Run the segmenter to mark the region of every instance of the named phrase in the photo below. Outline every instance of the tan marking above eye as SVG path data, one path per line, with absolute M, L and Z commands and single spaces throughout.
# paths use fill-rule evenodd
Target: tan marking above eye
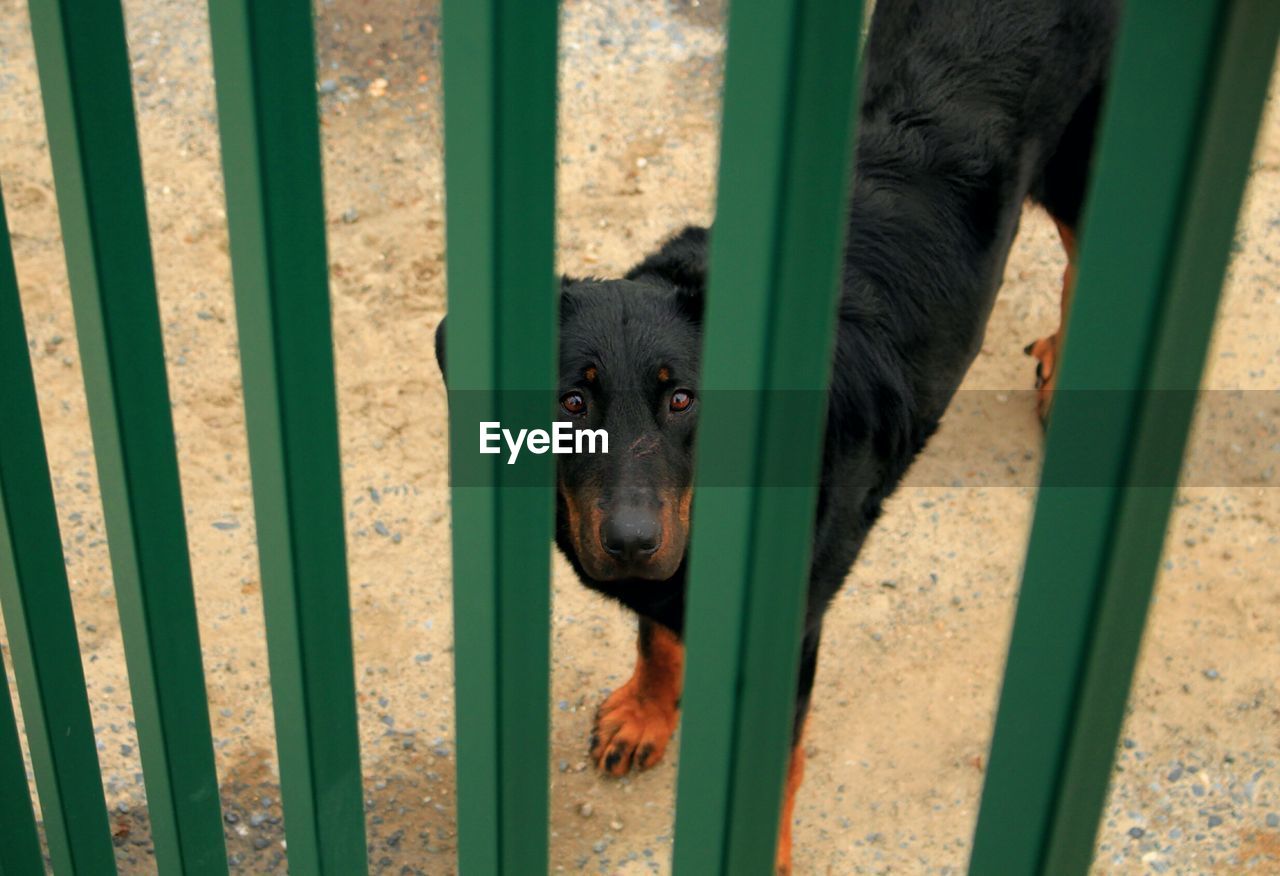
M 593 366 L 586 368 L 584 375 L 587 382 L 594 382 L 597 378 L 598 374 L 597 369 Z
M 659 368 L 657 376 L 659 381 L 664 383 L 669 381 L 671 378 L 669 369 L 666 366 Z

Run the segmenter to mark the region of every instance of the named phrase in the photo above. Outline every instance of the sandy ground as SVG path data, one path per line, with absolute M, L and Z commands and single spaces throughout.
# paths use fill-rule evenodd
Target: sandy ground
M 455 841 L 449 529 L 444 392 L 430 351 L 431 333 L 444 308 L 438 6 L 403 0 L 320 0 L 317 27 L 348 542 L 371 869 L 380 873 L 453 873 Z M 810 768 L 796 814 L 797 873 L 957 873 L 965 868 L 1042 444 L 1021 345 L 1053 327 L 1062 257 L 1049 222 L 1029 210 L 983 350 L 962 397 L 888 511 L 829 616 L 808 741 Z M 1194 446 L 1199 467 L 1180 492 L 1101 837 L 1096 873 L 1280 873 L 1280 596 L 1272 585 L 1280 558 L 1276 388 L 1280 382 L 1280 115 L 1272 105 L 1264 130 L 1206 378 L 1215 402 L 1202 407 Z M 281 872 L 284 854 L 205 14 L 197 0 L 126 0 L 170 383 L 229 848 L 237 872 Z M 722 63 L 721 0 L 566 0 L 562 30 L 559 262 L 569 272 L 617 275 L 681 223 L 711 220 Z M 142 784 L 24 2 L 0 0 L 0 162 L 102 764 L 122 873 L 153 872 Z M 585 746 L 594 705 L 630 672 L 634 620 L 581 587 L 556 557 L 551 769 L 553 870 L 624 873 L 668 872 L 676 751 L 655 770 L 625 781 L 603 780 L 586 766 Z

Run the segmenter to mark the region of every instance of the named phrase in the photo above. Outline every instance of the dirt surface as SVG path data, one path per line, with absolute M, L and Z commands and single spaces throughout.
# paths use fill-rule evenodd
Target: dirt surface
M 431 333 L 444 309 L 438 6 L 403 0 L 320 0 L 317 29 L 344 482 L 371 870 L 381 873 L 453 873 L 455 844 L 449 523 L 444 392 L 431 354 Z M 1029 209 L 981 355 L 962 396 L 881 522 L 829 617 L 808 738 L 809 770 L 796 813 L 796 873 L 960 873 L 966 864 L 1042 445 L 1022 345 L 1054 327 L 1063 258 L 1050 222 Z M 1271 103 L 1205 381 L 1215 392 L 1198 417 L 1195 472 L 1179 495 L 1094 869 L 1100 873 L 1280 873 L 1280 619 L 1276 407 L 1280 363 L 1280 114 Z M 284 852 L 204 3 L 193 0 L 126 0 L 138 112 L 192 561 L 230 851 L 236 872 L 281 872 Z M 711 220 L 723 47 L 721 0 L 566 0 L 562 28 L 559 261 L 566 272 L 616 276 L 682 223 Z M 122 873 L 153 872 L 142 783 L 24 2 L 0 0 L 0 163 L 102 764 Z M 677 748 L 653 771 L 620 781 L 603 779 L 586 765 L 585 747 L 594 706 L 631 671 L 634 619 L 582 588 L 556 556 L 551 761 L 553 871 L 667 873 Z

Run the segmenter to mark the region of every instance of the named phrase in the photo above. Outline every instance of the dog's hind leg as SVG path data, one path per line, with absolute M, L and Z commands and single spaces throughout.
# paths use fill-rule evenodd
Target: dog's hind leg
M 1076 274 L 1076 232 L 1079 228 L 1091 167 L 1092 154 L 1105 84 L 1099 80 L 1089 92 L 1075 111 L 1052 155 L 1032 189 L 1030 196 L 1047 210 L 1057 226 L 1068 260 L 1063 279 L 1059 326 L 1055 332 L 1028 345 L 1024 351 L 1038 360 L 1036 367 L 1037 408 L 1042 421 L 1047 420 L 1052 402 L 1066 322 Z
M 1055 388 L 1059 361 L 1076 274 L 1077 252 L 1075 232 L 1061 221 L 1055 220 L 1068 260 L 1064 273 L 1062 285 L 1059 326 L 1053 333 L 1029 344 L 1023 351 L 1037 359 L 1036 372 L 1037 410 L 1042 421 L 1047 421 Z
M 660 761 L 676 727 L 683 678 L 684 646 L 675 633 L 651 620 L 641 617 L 637 642 L 637 661 L 632 677 L 606 699 L 597 712 L 591 743 L 591 756 L 601 770 L 615 776 L 623 776 L 634 767 L 641 770 L 651 767 Z

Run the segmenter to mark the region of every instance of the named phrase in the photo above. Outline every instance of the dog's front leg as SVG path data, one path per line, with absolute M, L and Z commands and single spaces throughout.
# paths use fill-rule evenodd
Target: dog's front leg
M 790 876 L 791 870 L 792 828 L 794 809 L 797 793 L 803 781 L 805 761 L 805 754 L 803 744 L 803 726 L 794 742 L 790 757 L 789 767 L 784 790 L 784 798 L 781 813 L 775 862 L 776 876 Z
M 796 699 L 794 704 L 792 746 L 782 805 L 775 862 L 776 876 L 791 876 L 792 831 L 796 798 L 804 777 L 805 757 L 803 738 L 816 674 L 818 653 L 821 636 L 821 620 L 807 628 L 802 644 Z
M 637 642 L 637 661 L 632 677 L 610 695 L 597 712 L 591 743 L 591 756 L 601 770 L 615 776 L 625 775 L 631 768 L 647 769 L 660 761 L 676 727 L 683 677 L 684 647 L 679 638 L 667 628 L 641 617 Z

